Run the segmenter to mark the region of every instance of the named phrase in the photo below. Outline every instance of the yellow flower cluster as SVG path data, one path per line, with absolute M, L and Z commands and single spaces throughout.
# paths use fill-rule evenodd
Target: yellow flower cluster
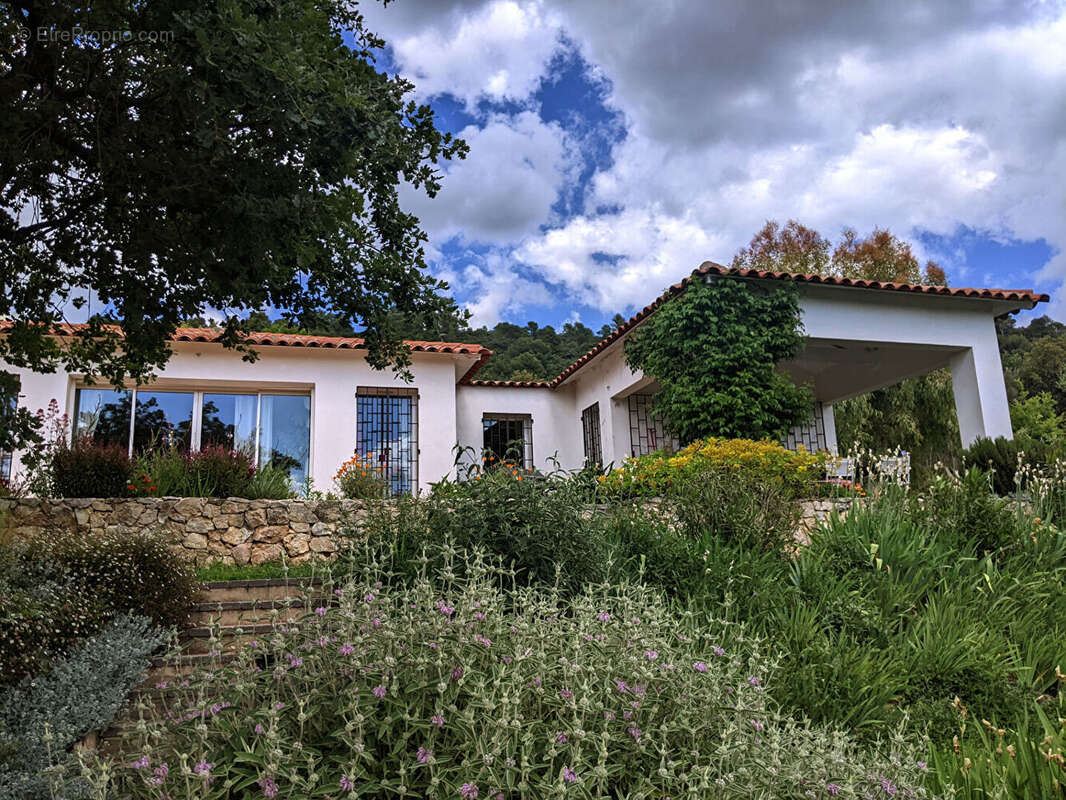
M 678 477 L 689 473 L 710 470 L 721 472 L 727 471 L 759 480 L 779 481 L 793 491 L 799 492 L 820 476 L 828 457 L 826 453 L 810 453 L 802 448 L 792 451 L 770 440 L 708 438 L 696 441 L 674 454 L 656 453 L 626 460 L 621 466 L 598 480 L 605 489 L 622 493 L 659 493 L 670 487 Z

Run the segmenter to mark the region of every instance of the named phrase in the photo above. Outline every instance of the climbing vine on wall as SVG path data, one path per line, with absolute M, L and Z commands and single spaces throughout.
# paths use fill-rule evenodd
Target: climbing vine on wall
M 796 357 L 804 346 L 798 290 L 793 282 L 762 284 L 738 278 L 715 278 L 691 284 L 683 293 L 668 301 L 627 339 L 626 360 L 633 369 L 655 377 L 661 388 L 656 397 L 656 413 L 661 413 L 683 445 L 703 436 L 777 438 L 792 426 L 810 418 L 814 401 L 808 388 L 795 385 L 775 368 L 779 362 Z

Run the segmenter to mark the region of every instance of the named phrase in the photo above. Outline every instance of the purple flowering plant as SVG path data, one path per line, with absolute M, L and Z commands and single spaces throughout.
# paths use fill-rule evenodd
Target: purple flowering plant
M 830 784 L 841 787 L 840 797 L 880 796 L 884 783 L 924 798 L 918 753 L 892 743 L 900 757 L 884 758 L 840 732 L 781 719 L 766 688 L 777 678 L 775 661 L 740 626 L 680 613 L 660 593 L 640 584 L 597 585 L 575 595 L 552 589 L 503 589 L 506 566 L 446 547 L 444 568 L 423 566 L 417 580 L 397 584 L 374 566 L 344 580 L 327 615 L 273 616 L 273 632 L 259 637 L 259 648 L 244 647 L 228 664 L 220 659 L 161 704 L 142 709 L 143 723 L 104 770 L 110 794 L 135 800 L 194 798 L 222 800 L 235 785 L 257 798 L 341 797 L 376 786 L 404 787 L 408 796 L 467 797 L 550 797 L 581 791 L 593 796 L 676 797 L 704 796 L 709 781 L 746 779 L 761 796 L 786 796 L 800 785 L 823 791 Z M 156 767 L 170 765 L 161 788 Z M 729 658 L 714 656 L 722 642 L 728 645 Z M 287 667 L 276 679 L 271 664 Z M 374 617 L 387 618 L 388 625 L 374 626 Z

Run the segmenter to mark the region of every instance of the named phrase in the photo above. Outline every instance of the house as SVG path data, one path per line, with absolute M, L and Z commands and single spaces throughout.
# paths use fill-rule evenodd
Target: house
M 219 442 L 248 448 L 261 461 L 285 466 L 296 481 L 327 489 L 338 466 L 355 452 L 368 454 L 383 467 L 395 491 L 426 491 L 430 483 L 454 472 L 457 445 L 478 457 L 485 447 L 499 454 L 518 444 L 525 467 L 576 469 L 588 460 L 604 464 L 671 445 L 668 432 L 654 412 L 655 379 L 629 370 L 622 351 L 628 334 L 665 302 L 693 282 L 729 275 L 756 282 L 791 281 L 797 283 L 808 346 L 796 360 L 779 365 L 794 381 L 811 385 L 817 405 L 812 420 L 788 433 L 787 445 L 836 450 L 833 403 L 943 367 L 950 368 L 963 444 L 981 437 L 1012 436 L 994 320 L 1050 299 L 1030 290 L 978 289 L 871 282 L 822 276 L 732 269 L 707 261 L 550 381 L 540 382 L 482 381 L 475 377 L 492 353 L 478 344 L 412 341 L 412 382 L 370 368 L 363 359 L 361 339 L 266 333 L 250 335 L 260 358 L 252 363 L 218 343 L 216 329 L 180 328 L 174 335 L 172 358 L 151 384 L 119 390 L 69 374 L 42 375 L 21 370 L 21 404 L 36 411 L 55 397 L 78 431 L 134 450 L 161 436 L 193 448 Z M 18 474 L 18 453 L 6 463 Z

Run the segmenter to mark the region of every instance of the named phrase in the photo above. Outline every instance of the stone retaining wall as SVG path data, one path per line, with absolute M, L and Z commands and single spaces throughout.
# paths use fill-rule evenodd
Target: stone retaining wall
M 212 499 L 207 498 L 65 499 L 0 499 L 0 520 L 18 536 L 31 537 L 49 529 L 81 530 L 93 533 L 163 530 L 173 545 L 188 554 L 198 565 L 217 560 L 229 564 L 258 564 L 285 558 L 293 562 L 327 558 L 335 553 L 340 541 L 339 530 L 358 535 L 362 529 L 369 504 L 365 501 Z M 797 541 L 807 543 L 811 531 L 834 510 L 845 515 L 853 502 L 852 498 L 803 500 L 801 521 L 796 533 Z
M 182 549 L 198 564 L 217 561 L 233 564 L 254 564 L 286 558 L 294 562 L 330 557 L 337 549 L 339 528 L 361 530 L 368 504 L 362 501 L 292 500 L 251 500 L 232 498 L 28 499 L 0 499 L 0 517 L 6 517 L 5 525 L 17 535 L 31 537 L 49 529 L 81 530 L 96 533 L 163 530 L 175 547 Z

